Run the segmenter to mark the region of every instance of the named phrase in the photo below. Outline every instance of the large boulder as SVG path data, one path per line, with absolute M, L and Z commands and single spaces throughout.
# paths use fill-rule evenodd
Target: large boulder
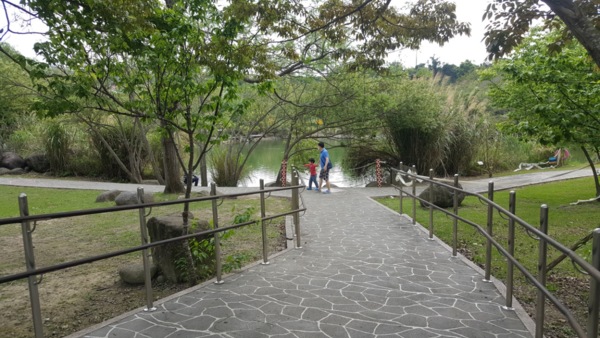
M 127 265 L 121 266 L 118 271 L 120 277 L 125 283 L 133 285 L 145 284 L 145 277 L 144 268 L 143 264 L 139 263 L 133 263 Z M 150 270 L 151 278 L 155 276 L 158 270 L 156 265 L 151 265 Z
M 6 152 L 1 155 L 0 162 L 0 167 L 3 167 L 8 169 L 25 168 L 26 164 L 24 159 L 20 156 L 17 154 L 13 152 Z
M 0 175 L 5 175 L 10 173 L 11 171 L 12 170 L 2 167 L 0 167 Z
M 178 241 L 173 243 L 157 246 L 152 248 L 152 255 L 153 261 L 158 267 L 162 274 L 168 282 L 177 283 L 185 281 L 188 271 L 182 271 L 182 269 L 177 267 L 178 262 L 185 261 L 186 257 L 186 245 L 184 241 Z M 184 235 L 184 231 L 182 217 L 178 215 L 176 216 L 170 216 L 152 217 L 147 222 L 148 231 L 151 242 L 159 241 L 179 237 Z M 195 227 L 190 229 L 191 232 L 198 232 L 206 230 L 210 228 L 209 223 L 205 221 L 200 221 L 194 220 L 194 223 L 199 224 Z M 214 261 L 214 257 L 207 257 L 207 262 L 199 262 L 199 264 L 210 264 L 210 261 Z
M 15 168 L 10 170 L 5 174 L 16 175 L 21 175 L 26 173 L 27 171 L 25 169 L 21 168 Z
M 40 154 L 36 154 L 38 155 L 33 155 L 26 158 L 25 160 L 26 166 L 30 168 L 30 170 L 40 173 L 44 173 L 50 171 L 50 164 L 46 155 Z
M 448 208 L 453 207 L 454 190 L 443 186 L 435 185 L 433 187 L 433 204 L 439 207 L 444 208 Z M 422 199 L 429 201 L 430 199 L 430 194 L 429 194 L 431 187 L 428 187 L 418 196 Z M 460 206 L 465 197 L 465 193 L 458 193 L 458 202 Z M 423 201 L 419 201 L 422 207 L 428 207 Z M 462 189 L 460 183 L 458 187 Z
M 121 205 L 133 205 L 138 204 L 137 192 L 121 192 L 115 199 L 115 201 L 116 205 L 120 206 Z M 143 200 L 144 203 L 150 203 L 154 202 L 154 198 L 152 194 L 146 193 L 144 193 Z
M 122 193 L 122 191 L 118 190 L 109 190 L 111 191 L 106 191 L 97 196 L 96 201 L 98 203 L 100 202 L 115 201 L 116 197 Z

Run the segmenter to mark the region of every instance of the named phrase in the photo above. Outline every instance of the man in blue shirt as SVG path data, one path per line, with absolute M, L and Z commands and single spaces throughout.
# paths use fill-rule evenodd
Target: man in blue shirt
M 320 164 L 321 168 L 319 176 L 319 189 L 316 191 L 322 191 L 323 180 L 326 182 L 327 190 L 322 192 L 325 194 L 330 194 L 329 172 L 330 166 L 330 160 L 328 152 L 324 147 L 324 143 L 319 141 L 318 147 L 320 154 Z

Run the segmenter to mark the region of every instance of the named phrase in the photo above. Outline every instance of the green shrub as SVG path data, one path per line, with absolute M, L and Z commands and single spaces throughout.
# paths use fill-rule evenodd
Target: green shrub
M 222 149 L 213 148 L 209 157 L 210 165 L 210 169 L 213 181 L 219 186 L 237 186 L 240 180 L 241 180 L 248 176 L 248 168 L 242 165 L 245 156 L 241 154 L 238 156 L 239 152 L 234 149 L 236 145 L 227 145 L 229 146 Z
M 47 127 L 45 135 L 45 143 L 46 155 L 47 155 L 51 170 L 57 175 L 64 175 L 68 174 L 70 154 L 71 139 L 66 129 L 61 121 L 55 120 L 51 120 L 47 123 Z
M 122 137 L 123 134 L 130 135 L 133 133 L 133 125 L 123 125 L 120 130 L 115 127 L 102 128 L 91 134 L 91 144 L 99 158 L 99 174 L 104 177 L 123 181 L 128 181 L 129 178 L 127 174 L 119 165 L 117 161 L 107 148 L 102 139 L 106 142 L 118 157 L 123 164 L 131 171 L 128 155 L 129 151 Z
M 73 175 L 77 176 L 96 177 L 100 177 L 104 175 L 101 169 L 101 161 L 98 157 L 96 153 L 87 148 L 88 149 L 77 149 L 73 151 L 68 164 L 69 172 Z
M 194 263 L 195 268 L 199 279 L 204 280 L 214 277 L 216 265 L 216 256 L 215 245 L 213 235 L 207 238 L 199 239 L 193 238 L 188 241 L 190 250 Z M 222 262 L 222 272 L 229 272 L 241 268 L 244 262 L 249 259 L 249 255 L 242 253 L 226 256 Z M 238 224 L 251 221 L 256 211 L 255 207 L 249 207 L 241 213 L 234 216 L 233 224 Z M 175 265 L 185 279 L 188 280 L 190 271 L 187 264 L 185 257 L 181 257 L 176 260 Z M 220 233 L 220 240 L 225 241 L 235 234 L 235 230 L 229 230 Z M 192 224 L 192 229 L 196 228 L 198 224 Z M 235 213 L 235 204 L 231 210 Z
M 43 137 L 44 133 L 44 124 L 33 114 L 23 114 L 18 117 L 16 123 L 10 126 L 14 128 L 6 140 L 4 145 L 7 150 L 13 151 L 24 157 L 35 154 L 43 153 L 45 150 Z

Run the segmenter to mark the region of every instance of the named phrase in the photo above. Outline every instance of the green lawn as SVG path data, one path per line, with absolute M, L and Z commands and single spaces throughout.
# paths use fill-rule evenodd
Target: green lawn
M 141 241 L 140 237 L 139 210 L 117 212 L 43 221 L 39 222 L 33 235 L 38 266 L 44 266 L 139 245 Z M 115 202 L 94 203 L 100 191 L 16 187 L 3 186 L 0 196 L 0 218 L 19 217 L 18 197 L 22 192 L 27 195 L 30 215 L 110 207 Z M 230 237 L 223 243 L 225 255 L 235 254 L 244 257 L 245 263 L 257 260 L 262 257 L 261 232 L 260 227 L 252 226 L 235 230 L 235 235 Z M 2 252 L 4 257 L 0 261 L 0 274 L 12 273 L 22 270 L 22 244 L 20 224 L 0 225 L 0 242 L 5 244 Z M 232 225 L 234 218 L 248 209 L 252 210 L 252 219 L 260 218 L 260 202 L 258 198 L 241 198 L 237 199 L 225 199 L 218 209 L 220 226 Z M 212 205 L 210 201 L 192 203 L 190 209 L 195 218 L 212 222 Z M 267 216 L 291 210 L 289 199 L 269 198 L 266 202 Z M 271 254 L 276 250 L 279 231 L 278 225 L 283 222 L 283 217 L 269 222 L 268 235 Z M 178 214 L 182 211 L 183 204 L 152 208 L 151 213 L 147 218 L 156 216 Z M 176 199 L 177 195 L 155 194 L 155 200 L 159 201 Z M 140 253 L 133 253 L 122 257 L 136 259 Z

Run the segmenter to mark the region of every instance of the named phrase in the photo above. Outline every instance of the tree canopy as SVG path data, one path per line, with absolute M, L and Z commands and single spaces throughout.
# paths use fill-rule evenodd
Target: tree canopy
M 560 50 L 564 43 L 574 38 L 580 42 L 594 61 L 600 68 L 600 3 L 596 0 L 491 0 L 482 19 L 490 19 L 485 36 L 485 41 L 491 57 L 499 57 L 512 51 L 523 39 L 533 25 L 538 22 L 542 22 L 545 28 L 555 28 L 561 33 L 555 36 L 555 40 L 547 42 L 551 50 Z
M 469 25 L 456 20 L 454 3 L 441 0 L 422 0 L 406 3 L 401 9 L 392 6 L 390 1 L 366 0 L 360 2 L 331 0 L 312 3 L 296 0 L 248 0 L 225 2 L 193 0 L 141 0 L 124 2 L 115 0 L 23 0 L 23 7 L 8 0 L 2 0 L 3 4 L 38 17 L 48 26 L 47 41 L 36 45 L 36 51 L 44 57 L 44 62 L 36 62 L 22 58 L 16 60 L 38 80 L 38 89 L 54 98 L 38 108 L 57 114 L 85 109 L 159 120 L 164 131 L 163 145 L 165 150 L 166 191 L 182 191 L 177 162 L 187 174 L 191 173 L 212 145 L 228 137 L 223 132 L 237 114 L 242 114 L 249 103 L 238 96 L 238 87 L 242 82 L 257 83 L 260 91 L 272 91 L 271 80 L 294 73 L 323 75 L 328 64 L 342 64 L 350 69 L 382 67 L 388 51 L 403 47 L 416 48 L 422 40 L 444 43 L 457 34 L 469 34 Z M 185 133 L 188 162 L 176 150 L 174 132 Z M 16 32 L 9 25 L 6 32 Z
M 548 50 L 547 45 L 557 39 L 558 31 L 550 34 L 542 30 L 536 30 L 517 47 L 512 58 L 499 61 L 492 67 L 482 73 L 485 79 L 492 81 L 496 84 L 490 87 L 490 97 L 498 108 L 507 110 L 510 120 L 505 126 L 508 130 L 524 137 L 532 138 L 544 144 L 557 145 L 575 144 L 596 149 L 600 146 L 600 141 L 597 137 L 600 131 L 600 115 L 598 111 L 600 104 L 600 76 L 595 65 L 589 58 L 585 49 L 575 40 L 564 45 L 561 53 L 554 53 Z
M 14 132 L 18 119 L 30 111 L 30 107 L 34 99 L 34 94 L 31 87 L 31 82 L 28 77 L 26 72 L 15 66 L 11 59 L 4 55 L 0 55 L 0 74 L 3 74 L 0 78 L 0 105 L 1 109 L 0 114 L 0 150 L 5 145 L 9 137 Z M 3 48 L 12 56 L 18 54 L 10 46 L 0 43 L 0 47 Z

